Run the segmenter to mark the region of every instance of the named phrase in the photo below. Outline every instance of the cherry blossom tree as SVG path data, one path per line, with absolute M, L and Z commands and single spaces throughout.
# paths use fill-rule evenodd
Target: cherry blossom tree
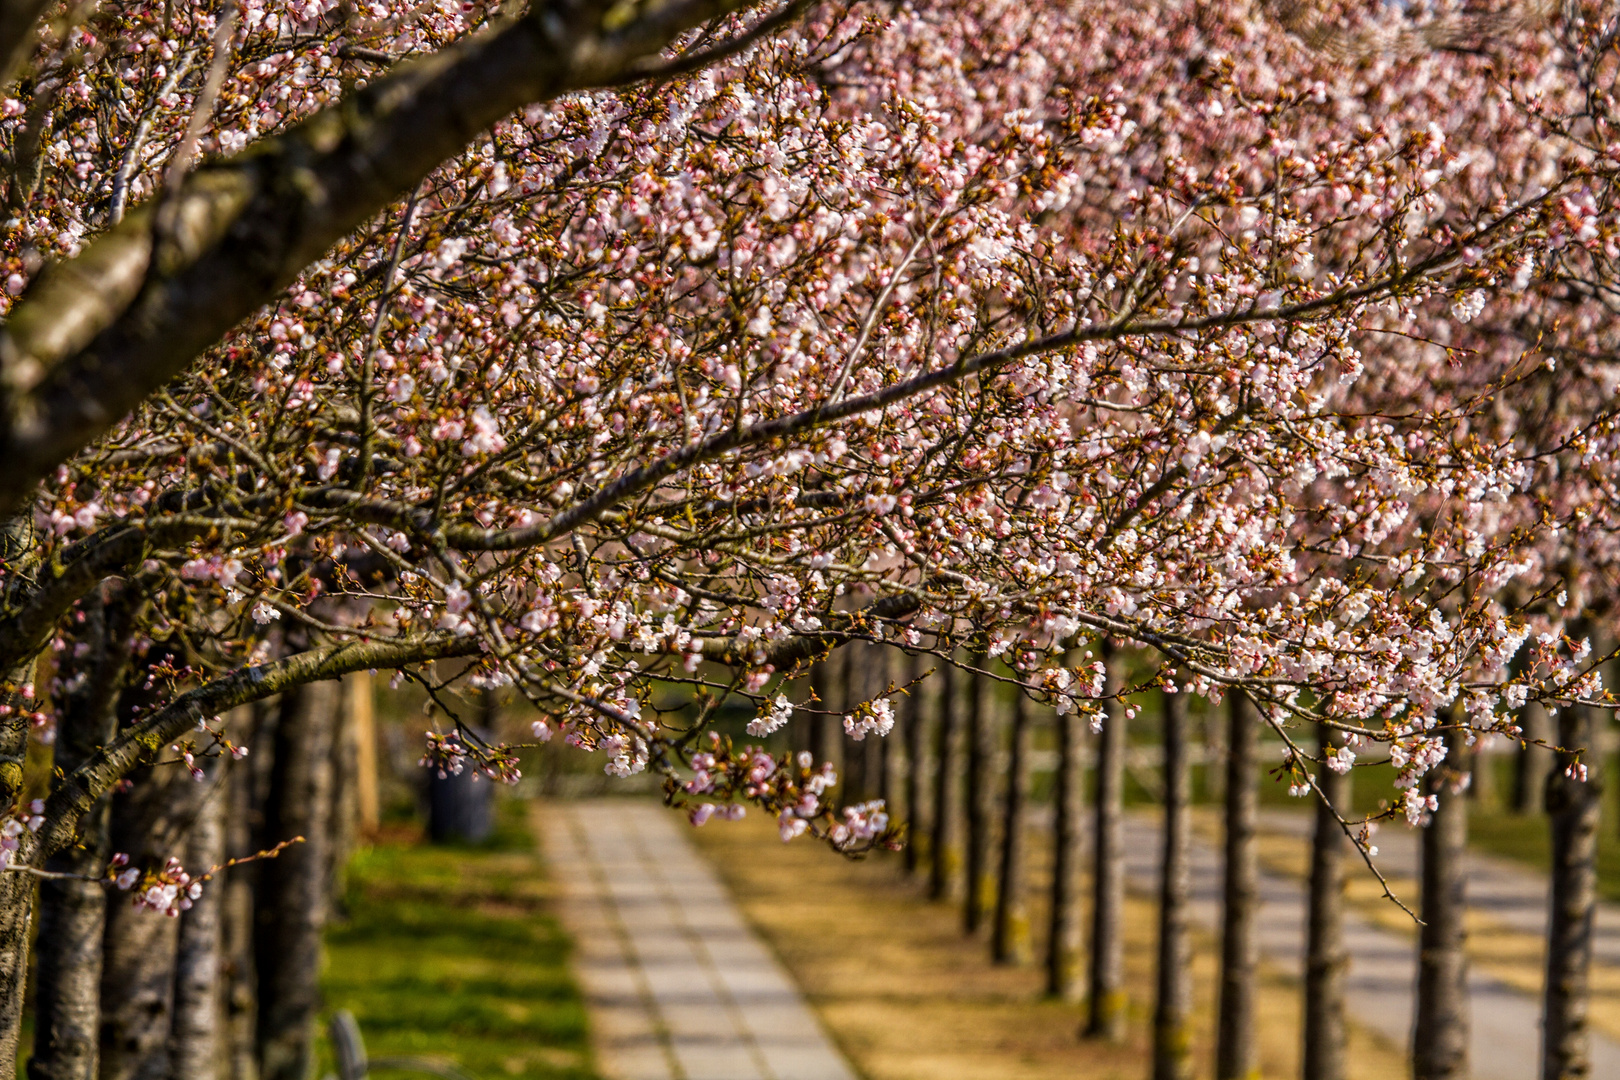
M 793 690 L 828 653 L 860 641 L 956 664 L 957 698 L 981 680 L 1018 682 L 1063 712 L 1102 725 L 1113 694 L 1100 661 L 1063 662 L 1071 644 L 1108 639 L 1150 650 L 1182 693 L 1243 696 L 1288 743 L 1291 786 L 1309 795 L 1322 757 L 1289 733 L 1303 723 L 1344 732 L 1334 765 L 1385 743 L 1400 772 L 1395 814 L 1416 822 L 1435 809 L 1421 782 L 1446 753 L 1444 712 L 1461 701 L 1471 731 L 1507 730 L 1526 701 L 1603 703 L 1590 656 L 1547 610 L 1552 568 L 1601 556 L 1594 506 L 1613 492 L 1613 408 L 1559 395 L 1557 424 L 1516 425 L 1527 359 L 1495 326 L 1578 350 L 1591 338 L 1532 334 L 1536 297 L 1600 266 L 1616 235 L 1606 196 L 1615 161 L 1588 112 L 1609 107 L 1583 90 L 1613 45 L 1575 12 L 1557 32 L 1521 20 L 1487 48 L 1411 13 L 1326 11 L 1310 19 L 1201 5 L 847 4 L 726 11 L 702 4 L 348 9 L 243 2 L 221 6 L 71 8 L 42 22 L 0 121 L 11 159 L 4 372 L 3 723 L 0 799 L 10 805 L 0 892 L 0 1063 L 13 1060 L 33 877 L 78 837 L 85 816 L 137 763 L 215 757 L 239 747 L 227 711 L 355 671 L 388 670 L 423 687 L 442 712 L 425 754 L 436 768 L 515 778 L 514 753 L 459 723 L 456 691 L 510 687 L 534 706 L 533 735 L 597 752 L 614 776 L 653 770 L 696 823 L 754 806 L 847 852 L 898 842 L 884 805 L 838 805 L 836 772 L 815 753 L 778 756 L 705 733 L 722 704 L 749 701 L 752 739 L 819 715 L 858 741 L 888 734 L 899 686 L 828 711 Z M 150 700 L 26 811 L 20 758 L 29 728 L 50 733 L 95 630 L 98 589 L 117 592 Z M 206 867 L 117 866 L 137 892 L 176 907 Z M 1342 45 L 1386 29 L 1447 47 L 1379 52 L 1345 72 Z M 657 710 L 665 687 L 698 704 L 697 718 Z M 1542 505 L 1545 470 L 1582 467 Z

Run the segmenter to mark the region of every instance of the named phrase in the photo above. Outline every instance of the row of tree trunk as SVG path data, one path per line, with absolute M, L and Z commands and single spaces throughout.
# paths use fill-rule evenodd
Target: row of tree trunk
M 376 814 L 357 726 L 369 724 L 369 683 L 311 685 L 232 720 L 249 759 L 207 758 L 200 782 L 176 763 L 145 768 L 86 817 L 80 845 L 56 856 L 39 887 L 34 1049 L 27 1071 L 34 1078 L 302 1080 L 310 1067 L 321 937 L 359 816 Z M 947 668 L 905 699 L 898 739 L 846 740 L 837 723 L 842 708 L 923 674 L 911 658 L 845 649 L 812 673 L 822 703 L 800 746 L 841 762 L 845 798 L 900 798 L 916 829 L 905 859 L 936 898 L 960 903 L 966 933 L 987 931 L 995 962 L 1020 965 L 1033 959 L 1025 876 L 1035 706 L 1021 693 L 998 692 L 999 681 Z M 1125 1033 L 1123 801 L 1127 719 L 1116 699 L 1094 740 L 1089 904 L 1080 892 L 1085 721 L 1071 714 L 1054 717 L 1053 860 L 1044 970 L 1051 995 L 1086 1001 L 1084 1035 L 1115 1040 Z M 1522 754 L 1514 794 L 1535 775 L 1551 825 L 1554 857 L 1545 1003 L 1544 1080 L 1590 1075 L 1587 985 L 1596 897 L 1595 857 L 1600 792 L 1595 776 L 1579 779 L 1574 756 L 1544 754 L 1549 768 Z M 1417 1080 L 1450 1080 L 1467 1075 L 1468 1028 L 1464 858 L 1470 747 L 1460 729 L 1450 731 L 1447 763 L 1429 776 L 1427 792 L 1442 796 L 1423 839 L 1422 919 L 1413 1067 Z M 1226 768 L 1215 787 L 1223 804 L 1225 865 L 1216 1051 L 1216 1080 L 1256 1076 L 1256 806 L 1261 718 L 1252 701 L 1238 693 L 1219 733 Z M 1153 1016 L 1153 1075 L 1164 1080 L 1192 1075 L 1188 906 L 1192 744 L 1186 697 L 1161 694 L 1163 841 L 1158 910 L 1158 974 Z M 1305 963 L 1304 1076 L 1336 1080 L 1345 1070 L 1343 892 L 1349 843 L 1335 808 L 1348 805 L 1348 778 L 1319 768 Z M 63 669 L 55 763 L 69 770 L 149 704 L 141 658 L 127 655 L 128 616 L 110 596 L 87 610 L 87 648 Z M 145 868 L 179 852 L 193 873 L 259 852 L 302 836 L 276 859 L 252 860 L 223 871 L 178 919 L 135 908 L 129 896 L 89 880 L 117 850 Z M 432 785 L 435 829 L 463 840 L 488 832 L 488 785 L 461 779 Z M 1559 714 L 1554 738 L 1561 747 L 1590 747 L 1596 736 L 1594 714 L 1574 707 Z M 1124 688 L 1123 656 L 1101 648 L 1111 693 Z M 1082 912 L 1088 909 L 1090 949 L 1082 949 Z
M 352 721 L 366 718 L 365 708 L 344 706 L 344 695 L 370 695 L 368 682 L 311 684 L 231 720 L 233 738 L 251 748 L 251 756 L 199 758 L 204 776 L 198 781 L 179 763 L 146 767 L 84 819 L 80 845 L 55 856 L 39 889 L 34 984 L 34 1045 L 26 1072 L 34 1080 L 302 1080 L 310 1074 L 322 934 L 361 810 L 360 747 Z M 130 640 L 114 602 L 95 606 L 89 617 L 107 630 L 63 675 L 63 686 L 77 687 L 60 702 L 55 764 L 69 770 L 133 717 L 145 701 L 144 658 L 118 654 L 116 642 Z M 134 906 L 133 896 L 93 880 L 113 852 L 128 853 L 135 868 L 159 867 L 174 854 L 194 876 L 234 859 L 250 860 L 221 871 L 177 918 Z M 271 860 L 251 857 L 297 836 L 302 838 Z
M 912 681 L 934 665 L 854 648 L 819 664 L 813 680 L 825 712 L 800 746 L 841 762 L 846 799 L 899 796 L 914 833 L 905 855 L 907 871 L 925 879 L 932 898 L 960 903 L 965 933 L 989 932 L 991 957 L 996 963 L 1026 963 L 1034 951 L 1025 899 L 1033 705 L 1023 694 L 997 693 L 997 680 L 946 667 L 928 681 L 938 691 L 904 698 L 895 753 L 881 740 L 843 741 L 835 720 L 846 705 Z M 1116 1040 L 1125 1034 L 1122 811 L 1127 727 L 1124 708 L 1115 700 L 1092 742 L 1089 896 L 1081 896 L 1084 720 L 1071 714 L 1051 717 L 1056 763 L 1052 784 L 1052 866 L 1044 962 L 1048 994 L 1084 1001 L 1084 1036 Z M 1536 784 L 1551 827 L 1554 858 L 1546 976 L 1543 1080 L 1566 1080 L 1591 1074 L 1587 1014 L 1600 790 L 1595 773 L 1578 780 L 1573 756 L 1534 750 L 1519 754 L 1512 802 L 1524 809 L 1523 788 Z M 1447 732 L 1448 759 L 1427 778 L 1424 793 L 1440 796 L 1423 835 L 1418 989 L 1411 1058 L 1415 1080 L 1459 1080 L 1467 1076 L 1469 1034 L 1465 912 L 1467 820 L 1473 749 L 1459 719 Z M 1259 869 L 1256 837 L 1262 715 L 1252 699 L 1235 692 L 1218 735 L 1225 770 L 1205 782 L 1222 804 L 1224 864 L 1215 1057 L 1215 1080 L 1245 1080 L 1258 1075 L 1257 1012 Z M 1185 696 L 1161 693 L 1163 839 L 1158 908 L 1157 982 L 1152 1020 L 1153 1078 L 1179 1080 L 1192 1076 L 1189 899 L 1193 738 Z M 1342 927 L 1348 858 L 1357 858 L 1341 815 L 1349 816 L 1350 777 L 1324 767 L 1313 770 L 1320 792 L 1312 831 L 1303 994 L 1302 1075 L 1318 1080 L 1341 1080 L 1346 1074 L 1346 946 Z M 1524 721 L 1527 735 L 1571 748 L 1590 747 L 1597 735 L 1591 711 L 1573 707 L 1560 713 L 1555 731 L 1530 709 Z M 1123 657 L 1105 645 L 1101 649 L 1111 693 L 1124 688 Z M 1323 728 L 1314 747 L 1322 759 L 1343 744 L 1338 732 Z M 1081 949 L 1082 911 L 1089 911 L 1088 949 Z M 970 666 L 990 670 L 982 656 Z

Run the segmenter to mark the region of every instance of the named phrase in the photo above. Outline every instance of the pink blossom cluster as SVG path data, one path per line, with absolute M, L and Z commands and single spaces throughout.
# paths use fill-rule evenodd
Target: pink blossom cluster
M 35 799 L 29 803 L 25 813 L 15 816 L 7 816 L 0 820 L 0 870 L 5 870 L 11 866 L 20 848 L 24 834 L 30 832 L 38 832 L 45 822 L 43 800 Z
M 835 849 L 844 850 L 881 841 L 889 830 L 889 817 L 882 799 L 843 807 L 843 820 L 831 826 L 828 838 Z
M 171 856 L 160 869 L 143 872 L 130 864 L 129 855 L 119 853 L 114 855 L 109 865 L 109 874 L 113 876 L 113 885 L 123 891 L 134 891 L 133 901 L 135 906 L 174 917 L 191 908 L 203 891 L 204 881 L 189 874 L 177 858 Z
M 490 746 L 481 739 L 469 743 L 458 729 L 444 733 L 430 731 L 425 734 L 426 748 L 419 764 L 435 771 L 440 779 L 461 775 L 470 762 L 474 767 L 473 779 L 484 777 L 509 785 L 516 784 L 522 778 L 517 757 L 503 748 Z
M 724 820 L 740 820 L 746 815 L 746 807 L 741 804 L 731 803 L 719 805 L 712 803 L 702 803 L 692 808 L 687 814 L 693 826 L 702 826 L 713 817 L 717 816 Z
M 861 704 L 854 713 L 847 715 L 843 718 L 843 727 L 847 736 L 854 741 L 863 741 L 868 734 L 874 734 L 880 737 L 888 735 L 894 727 L 895 719 L 892 703 L 884 697 Z

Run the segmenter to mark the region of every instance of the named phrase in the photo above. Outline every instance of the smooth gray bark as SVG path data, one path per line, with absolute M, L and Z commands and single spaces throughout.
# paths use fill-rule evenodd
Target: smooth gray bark
M 1192 1077 L 1191 1022 L 1193 998 L 1189 928 L 1191 799 L 1191 777 L 1188 752 L 1189 724 L 1185 693 L 1163 695 L 1163 754 L 1164 815 L 1160 881 L 1156 1000 L 1153 1022 L 1153 1080 L 1188 1080 Z
M 1085 1034 L 1089 1037 L 1116 1041 L 1124 1037 L 1127 1005 L 1124 983 L 1123 909 L 1124 905 L 1123 812 L 1122 801 L 1127 721 L 1120 700 L 1110 698 L 1098 745 L 1095 781 L 1091 940 Z M 1099 645 L 1107 671 L 1106 693 L 1117 694 L 1122 688 L 1121 657 L 1111 644 L 1103 640 Z
M 1256 1009 L 1258 950 L 1254 924 L 1258 906 L 1258 857 L 1256 840 L 1257 789 L 1259 773 L 1258 746 L 1261 718 L 1255 703 L 1244 693 L 1235 691 L 1230 698 L 1224 809 L 1224 865 L 1218 1017 L 1216 1035 L 1216 1080 L 1250 1080 L 1258 1075 L 1258 1049 L 1256 1041 Z

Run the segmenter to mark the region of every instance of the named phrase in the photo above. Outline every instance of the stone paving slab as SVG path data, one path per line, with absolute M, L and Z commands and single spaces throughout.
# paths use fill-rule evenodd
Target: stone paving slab
M 538 803 L 535 815 L 551 874 L 563 889 L 562 918 L 576 942 L 576 968 L 589 1010 L 599 1072 L 608 1080 L 856 1080 L 853 1072 L 833 1047 L 789 977 L 743 920 L 716 876 L 693 848 L 678 815 L 650 801 L 604 800 Z

